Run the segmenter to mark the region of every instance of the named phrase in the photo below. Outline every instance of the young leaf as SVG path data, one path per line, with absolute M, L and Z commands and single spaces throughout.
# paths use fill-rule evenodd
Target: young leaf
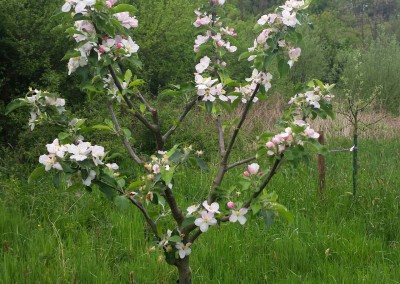
M 137 10 L 134 6 L 127 4 L 120 4 L 111 9 L 111 13 L 114 14 L 118 13 L 125 12 L 135 13 Z
M 34 182 L 38 180 L 38 178 L 42 176 L 46 173 L 45 168 L 44 166 L 39 166 L 31 173 L 28 179 L 28 184 L 32 184 Z
M 11 112 L 18 108 L 29 106 L 30 104 L 23 99 L 19 98 L 20 99 L 16 99 L 9 103 L 6 108 L 5 115 L 7 115 Z
M 287 63 L 285 59 L 283 58 L 279 60 L 278 65 L 278 69 L 280 76 L 280 78 L 282 78 L 286 76 L 288 74 L 290 67 Z

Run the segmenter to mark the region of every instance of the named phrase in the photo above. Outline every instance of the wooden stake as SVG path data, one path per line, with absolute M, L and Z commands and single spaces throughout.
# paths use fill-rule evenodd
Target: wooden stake
M 323 155 L 319 153 L 318 158 L 318 162 L 319 182 L 319 194 L 321 199 L 325 199 L 324 198 L 326 187 L 326 172 L 325 159 Z M 324 132 L 322 131 L 319 132 L 320 135 L 318 139 L 319 143 L 322 145 L 326 144 L 325 143 L 324 138 Z

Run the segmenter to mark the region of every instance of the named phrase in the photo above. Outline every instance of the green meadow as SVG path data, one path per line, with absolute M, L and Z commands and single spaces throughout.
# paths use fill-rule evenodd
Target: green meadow
M 361 142 L 359 154 L 360 163 L 358 196 L 352 197 L 352 156 L 350 152 L 330 153 L 326 155 L 327 185 L 324 199 L 318 193 L 318 171 L 316 158 L 300 164 L 296 170 L 283 166 L 266 190 L 278 192 L 280 203 L 286 205 L 295 218 L 291 224 L 279 216 L 268 228 L 261 217 L 253 217 L 243 226 L 237 224 L 224 224 L 212 228 L 201 236 L 192 248 L 192 270 L 194 283 L 400 283 L 400 188 L 399 173 L 400 141 L 394 140 L 365 140 Z M 162 250 L 152 248 L 156 245 L 146 237 L 146 229 L 144 219 L 133 206 L 117 206 L 109 201 L 99 192 L 70 192 L 53 188 L 50 178 L 41 180 L 29 186 L 24 178 L 9 177 L 0 179 L 0 283 L 173 283 L 177 278 L 176 269 L 166 264 L 162 256 Z M 174 190 L 179 199 L 196 200 L 200 202 L 209 187 L 213 171 L 178 177 Z M 352 142 L 342 139 L 328 141 L 327 145 L 331 150 L 347 147 Z M 242 169 L 231 175 L 239 175 Z

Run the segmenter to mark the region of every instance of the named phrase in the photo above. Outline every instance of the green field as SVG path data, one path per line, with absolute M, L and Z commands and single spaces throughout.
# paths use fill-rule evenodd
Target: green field
M 400 168 L 400 142 L 396 140 L 377 141 L 363 140 L 360 146 L 359 196 L 352 198 L 352 157 L 349 152 L 330 153 L 326 156 L 327 168 L 327 187 L 325 199 L 321 200 L 318 194 L 317 164 L 315 159 L 301 164 L 296 172 L 284 166 L 267 189 L 278 192 L 280 203 L 287 206 L 294 216 L 294 222 L 290 225 L 282 218 L 277 218 L 271 227 L 267 229 L 262 218 L 254 218 L 242 226 L 238 224 L 223 224 L 219 227 L 213 227 L 192 246 L 191 264 L 194 283 L 400 283 L 400 184 L 398 172 Z M 133 278 L 136 283 L 173 283 L 177 278 L 176 269 L 166 264 L 162 257 L 162 250 L 152 251 L 153 242 L 145 240 L 144 220 L 137 210 L 130 205 L 125 209 L 118 208 L 103 197 L 99 192 L 87 193 L 70 192 L 53 189 L 49 180 L 43 180 L 30 187 L 24 179 L 4 175 L 0 182 L 0 283 L 131 283 Z M 179 200 L 186 197 L 200 202 L 210 184 L 211 173 L 199 172 L 188 180 L 181 175 L 174 190 Z M 349 146 L 349 141 L 341 140 L 328 143 L 330 150 Z

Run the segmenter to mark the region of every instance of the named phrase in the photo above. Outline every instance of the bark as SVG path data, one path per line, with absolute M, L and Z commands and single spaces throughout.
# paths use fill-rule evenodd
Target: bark
M 186 256 L 186 257 L 177 261 L 176 265 L 178 269 L 179 277 L 177 283 L 182 284 L 190 284 L 192 283 L 191 278 L 191 271 L 189 259 L 190 259 L 189 256 Z

